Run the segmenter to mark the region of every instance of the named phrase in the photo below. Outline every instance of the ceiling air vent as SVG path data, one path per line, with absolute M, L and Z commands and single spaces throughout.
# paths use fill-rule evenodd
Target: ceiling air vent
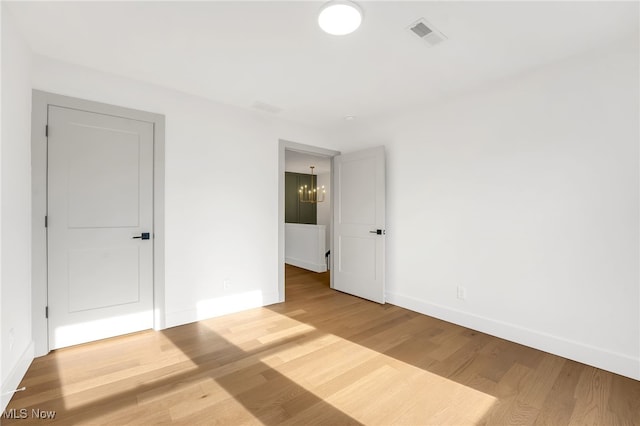
M 433 25 L 429 23 L 423 18 L 422 18 L 410 25 L 407 29 L 409 32 L 423 41 L 430 46 L 434 46 L 438 44 L 447 39 L 446 36 L 436 29 Z

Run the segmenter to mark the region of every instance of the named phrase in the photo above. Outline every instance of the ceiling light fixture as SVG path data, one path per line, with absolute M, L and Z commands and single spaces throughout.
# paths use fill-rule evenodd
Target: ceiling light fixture
M 311 182 L 309 187 L 306 185 L 300 187 L 299 192 L 299 201 L 303 203 L 314 203 L 312 204 L 323 202 L 325 199 L 326 191 L 324 185 L 321 187 L 316 187 L 314 183 L 314 170 L 315 166 L 310 166 L 311 172 L 310 178 Z
M 323 5 L 318 16 L 318 23 L 322 30 L 333 35 L 345 35 L 353 32 L 359 27 L 362 21 L 362 17 L 363 13 L 361 8 L 354 2 L 346 0 L 331 0 Z

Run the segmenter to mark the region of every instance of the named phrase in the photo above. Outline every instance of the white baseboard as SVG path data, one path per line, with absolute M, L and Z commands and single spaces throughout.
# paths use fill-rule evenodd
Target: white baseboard
M 198 321 L 197 316 L 197 310 L 193 309 L 180 311 L 172 312 L 167 312 L 165 322 L 166 328 L 170 328 Z
M 298 259 L 287 257 L 289 258 L 285 258 L 285 263 L 290 265 L 309 270 L 315 272 L 320 273 L 327 272 L 327 267 L 325 262 L 319 264 L 306 261 Z
M 2 384 L 1 389 L 2 396 L 1 397 L 2 411 L 4 411 L 13 396 L 12 391 L 18 388 L 19 385 L 26 373 L 34 358 L 34 343 L 32 340 L 26 349 L 18 360 L 16 364 Z
M 457 310 L 411 297 L 395 293 L 386 293 L 386 301 L 391 304 L 498 337 L 589 365 L 640 381 L 640 360 L 630 356 L 605 350 L 579 342 L 511 324 Z
M 279 293 L 276 291 L 277 292 L 263 293 L 262 299 L 263 297 L 263 301 L 262 306 L 268 306 L 273 304 L 280 303 L 280 300 Z
M 279 302 L 279 296 L 278 292 L 265 293 L 258 291 L 247 292 L 227 295 L 199 302 L 197 308 L 169 313 L 166 316 L 166 327 L 173 327 L 207 319 L 221 316 L 259 307 L 267 306 Z

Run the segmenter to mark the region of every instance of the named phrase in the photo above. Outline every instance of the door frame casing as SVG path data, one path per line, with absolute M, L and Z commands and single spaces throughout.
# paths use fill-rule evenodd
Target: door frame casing
M 164 287 L 165 237 L 164 226 L 165 216 L 164 212 L 165 136 L 165 119 L 163 115 L 50 93 L 34 89 L 32 96 L 32 127 L 31 131 L 32 199 L 32 240 L 31 266 L 32 332 L 36 357 L 49 353 L 48 328 L 48 320 L 44 315 L 48 303 L 47 252 L 47 231 L 45 227 L 45 217 L 47 213 L 47 144 L 46 127 L 48 120 L 48 106 L 53 105 L 152 123 L 154 128 L 153 137 L 153 303 L 153 319 L 154 329 L 159 330 L 165 328 L 165 296 Z
M 292 151 L 329 157 L 331 160 L 330 186 L 333 187 L 333 157 L 340 154 L 339 151 L 298 143 L 280 139 L 278 146 L 278 302 L 281 303 L 285 301 L 285 161 L 286 151 Z M 331 224 L 333 221 L 333 190 L 330 190 L 331 214 Z M 333 243 L 333 235 L 330 235 L 330 246 L 327 250 L 331 250 Z M 332 275 L 330 275 L 331 287 L 333 287 L 333 282 Z M 329 261 L 333 262 L 333 256 L 331 256 Z

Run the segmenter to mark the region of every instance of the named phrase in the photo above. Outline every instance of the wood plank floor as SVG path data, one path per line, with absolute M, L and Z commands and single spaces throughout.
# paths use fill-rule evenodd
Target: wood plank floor
M 640 382 L 389 305 L 381 306 L 328 289 L 328 274 L 317 274 L 287 266 L 287 302 L 157 332 L 143 332 L 56 351 L 34 361 L 21 385 L 28 389 L 15 395 L 9 406 L 18 418 L 23 408 L 27 419 L 2 419 L 2 424 L 188 424 L 342 425 L 351 424 L 393 425 L 537 424 L 556 425 L 640 425 Z M 57 412 L 54 420 L 32 418 L 32 409 Z

